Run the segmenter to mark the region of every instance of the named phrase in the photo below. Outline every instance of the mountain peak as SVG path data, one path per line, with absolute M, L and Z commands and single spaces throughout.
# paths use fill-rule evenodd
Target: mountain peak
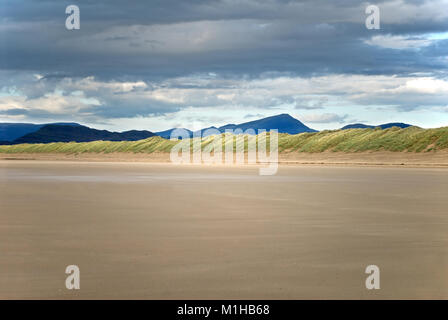
M 280 114 L 272 116 L 266 117 L 258 120 L 271 119 L 280 119 L 289 120 L 291 119 L 299 121 L 293 117 L 289 114 L 285 113 L 281 113 L 283 114 Z M 257 119 L 256 121 L 258 121 Z
M 248 129 L 258 130 L 259 129 L 267 129 L 265 130 L 277 129 L 279 133 L 284 133 L 295 134 L 305 132 L 314 132 L 316 131 L 308 127 L 301 122 L 290 115 L 285 113 L 276 115 L 235 125 L 234 124 L 230 124 L 220 127 L 219 130 L 223 132 L 227 129 L 240 129 L 244 131 Z
M 284 113 L 277 115 L 271 117 L 273 118 L 291 118 L 296 119 L 294 118 L 289 114 L 285 113 Z

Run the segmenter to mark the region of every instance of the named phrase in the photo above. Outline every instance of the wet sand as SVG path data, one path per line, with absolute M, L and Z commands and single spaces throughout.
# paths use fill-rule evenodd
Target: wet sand
M 0 161 L 0 298 L 125 299 L 331 299 L 448 298 L 448 169 L 359 167 L 281 166 L 276 176 L 259 176 L 257 166 L 224 167 L 195 166 L 147 163 L 115 163 L 19 161 Z M 65 287 L 65 267 L 72 264 L 79 265 L 81 272 L 81 289 L 69 291 Z M 381 272 L 381 290 L 365 289 L 365 267 L 372 264 L 379 265 Z

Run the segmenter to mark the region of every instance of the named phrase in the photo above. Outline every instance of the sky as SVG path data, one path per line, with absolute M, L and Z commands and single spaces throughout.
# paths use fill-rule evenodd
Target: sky
M 194 130 L 209 126 L 243 122 L 287 112 L 316 130 L 336 129 L 350 123 L 379 124 L 389 122 L 405 122 L 426 128 L 448 126 L 448 0 L 399 0 L 366 2 L 353 0 L 309 0 L 299 1 L 277 0 L 77 0 L 1 0 L 0 5 L 0 122 L 23 122 L 42 123 L 68 121 L 116 131 L 139 129 L 158 131 L 175 127 L 184 127 Z M 69 4 L 79 6 L 81 28 L 72 30 L 66 29 L 66 8 Z M 366 28 L 366 7 L 372 4 L 379 8 L 380 29 Z

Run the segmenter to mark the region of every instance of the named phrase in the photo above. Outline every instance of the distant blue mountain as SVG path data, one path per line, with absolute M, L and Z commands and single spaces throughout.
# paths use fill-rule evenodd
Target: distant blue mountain
M 203 136 L 203 135 L 205 131 L 206 131 L 210 129 L 219 130 L 219 129 L 213 126 L 211 127 L 210 127 L 195 131 L 194 132 L 190 130 L 183 128 L 180 129 L 185 130 L 190 138 L 194 136 Z M 173 128 L 171 129 L 159 132 L 156 132 L 155 134 L 166 139 L 170 139 L 173 131 L 180 128 Z M 206 136 L 209 134 L 205 134 L 204 136 Z M 181 137 L 177 137 L 175 138 L 179 138 Z
M 26 134 L 34 132 L 38 130 L 48 124 L 41 124 L 19 123 L 0 123 L 0 141 L 5 143 L 14 141 L 14 140 L 23 136 Z M 79 124 L 75 123 L 51 123 L 57 125 L 66 125 L 79 126 Z
M 112 132 L 105 130 L 99 130 L 80 125 L 68 125 L 53 124 L 42 126 L 39 130 L 27 134 L 15 140 L 9 144 L 32 143 L 70 142 L 85 142 L 102 140 L 105 141 L 135 141 L 145 139 L 154 136 L 155 134 L 149 131 L 140 131 L 134 130 L 118 133 L 120 132 Z
M 63 123 L 41 124 L 17 123 L 0 123 L 0 144 L 37 143 L 62 142 L 68 142 L 73 141 L 80 142 L 84 142 L 100 140 L 109 141 L 134 141 L 148 138 L 155 135 L 161 136 L 166 139 L 170 139 L 173 129 L 166 130 L 155 133 L 148 131 L 139 131 L 135 130 L 123 132 L 112 132 L 105 130 L 99 130 L 83 126 L 77 123 Z M 239 129 L 244 133 L 249 129 L 253 129 L 257 135 L 259 129 L 264 129 L 268 131 L 272 129 L 277 129 L 279 133 L 296 134 L 306 132 L 316 132 L 316 130 L 310 128 L 288 114 L 280 114 L 278 115 L 238 124 L 228 124 L 218 128 L 213 126 L 193 132 L 184 128 L 190 137 L 199 133 L 203 136 L 209 135 L 214 133 L 203 133 L 209 129 L 214 129 L 214 132 L 218 131 L 223 133 L 228 129 L 234 130 Z M 357 128 L 374 128 L 379 127 L 382 129 L 393 127 L 405 128 L 412 125 L 404 123 L 387 123 L 376 126 L 359 123 L 345 125 L 341 130 Z
M 167 130 L 154 133 L 161 137 L 166 139 L 170 139 L 172 131 L 173 131 L 177 128 L 175 128 Z M 186 130 L 187 133 L 188 131 L 189 137 L 192 137 L 193 133 L 193 132 L 187 129 L 183 128 L 181 129 Z
M 356 123 L 354 124 L 350 124 L 345 126 L 340 129 L 342 130 L 349 129 L 370 128 L 374 128 L 374 126 L 362 124 L 363 123 Z
M 345 126 L 340 129 L 343 130 L 347 129 L 364 128 L 373 128 L 380 127 L 381 129 L 385 129 L 393 127 L 406 128 L 412 126 L 412 125 L 404 123 L 388 123 L 375 126 L 373 125 L 369 125 L 358 123 L 354 123 L 356 124 L 350 124 Z
M 237 130 L 235 129 L 240 129 L 244 132 L 248 129 L 253 129 L 257 135 L 259 129 L 265 129 L 268 131 L 272 129 L 277 129 L 279 133 L 296 134 L 306 132 L 315 132 L 317 131 L 308 127 L 298 120 L 294 118 L 288 114 L 281 114 L 279 115 L 273 116 L 239 124 L 229 124 L 222 126 L 218 128 L 214 126 L 195 131 L 195 135 L 200 132 L 201 134 L 205 131 L 209 129 L 214 129 L 220 132 L 224 133 L 226 129 Z M 173 129 L 155 133 L 160 136 L 168 139 Z M 189 131 L 191 137 L 193 132 Z M 205 136 L 209 135 L 206 132 Z
M 382 128 L 383 129 L 385 129 L 393 127 L 406 128 L 412 126 L 412 125 L 404 123 L 385 123 L 387 124 L 382 124 L 378 126 Z
M 265 129 L 268 131 L 272 129 L 277 129 L 279 133 L 296 134 L 306 132 L 315 132 L 317 131 L 308 127 L 298 120 L 294 118 L 288 114 L 281 114 L 274 116 L 268 117 L 253 121 L 243 123 L 239 124 L 230 124 L 220 127 L 219 130 L 224 133 L 226 129 L 240 129 L 244 131 L 248 129 L 252 129 L 256 130 L 261 129 Z

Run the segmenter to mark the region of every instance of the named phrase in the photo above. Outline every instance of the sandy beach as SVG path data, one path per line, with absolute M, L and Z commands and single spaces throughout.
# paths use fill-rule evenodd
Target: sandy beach
M 350 152 L 335 152 L 329 151 L 313 153 L 285 152 L 278 153 L 278 162 L 283 165 L 302 165 L 335 166 L 333 165 L 341 166 L 345 165 L 350 166 L 394 166 L 438 168 L 448 167 L 448 151 L 444 150 L 434 152 L 391 152 L 386 151 L 364 152 L 348 153 Z M 85 153 L 75 153 L 71 154 L 65 153 L 0 153 L 0 160 L 22 160 L 45 161 L 71 161 L 94 162 L 134 162 L 157 163 L 171 163 L 170 154 L 157 152 L 151 153 L 103 153 L 87 152 Z M 245 157 L 247 163 L 247 153 Z
M 259 176 L 257 166 L 188 166 L 154 163 L 73 162 L 67 161 L 0 161 L 0 299 L 7 299 L 131 299 L 430 299 L 448 299 L 448 169 L 432 168 L 282 165 L 275 176 Z M 65 289 L 65 267 L 73 264 L 79 266 L 81 274 L 81 290 Z M 381 290 L 365 289 L 365 267 L 374 264 L 381 269 Z

